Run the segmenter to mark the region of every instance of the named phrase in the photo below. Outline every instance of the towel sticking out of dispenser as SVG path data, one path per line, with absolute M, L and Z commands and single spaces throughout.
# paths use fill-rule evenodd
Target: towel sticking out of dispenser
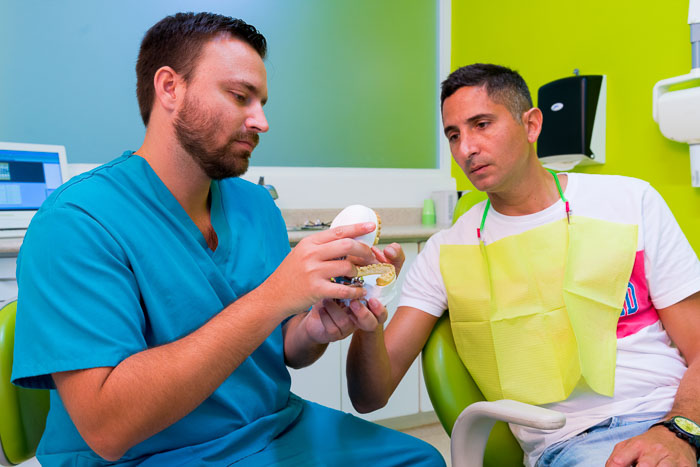
M 571 170 L 575 165 L 601 164 L 605 162 L 606 98 L 606 75 L 582 75 L 563 78 L 544 85 L 538 90 L 538 106 L 543 114 L 543 126 L 537 145 L 538 157 L 543 165 L 554 170 Z

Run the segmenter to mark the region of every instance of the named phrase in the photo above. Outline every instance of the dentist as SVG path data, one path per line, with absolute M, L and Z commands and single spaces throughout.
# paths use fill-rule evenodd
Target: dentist
M 375 226 L 360 224 L 322 232 L 303 240 L 291 253 L 283 220 L 268 192 L 241 179 L 260 135 L 269 129 L 263 110 L 268 97 L 265 66 L 266 40 L 255 28 L 240 20 L 209 13 L 180 13 L 161 20 L 145 34 L 137 61 L 137 97 L 147 133 L 141 147 L 72 180 L 54 192 L 34 218 L 21 249 L 18 265 L 19 292 L 13 381 L 21 386 L 51 389 L 51 408 L 37 456 L 43 466 L 82 465 L 237 465 L 442 465 L 440 454 L 422 441 L 304 400 L 291 393 L 287 366 L 304 367 L 319 358 L 329 342 L 345 337 L 357 328 L 371 329 L 386 318 L 386 310 L 376 305 L 355 315 L 326 298 L 360 299 L 364 291 L 329 282 L 331 277 L 353 275 L 356 265 L 376 261 L 370 249 L 351 238 L 371 231 Z

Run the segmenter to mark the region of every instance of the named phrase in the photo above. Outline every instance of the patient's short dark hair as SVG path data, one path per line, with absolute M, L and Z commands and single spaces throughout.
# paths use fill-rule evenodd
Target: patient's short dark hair
M 518 121 L 522 119 L 522 114 L 533 107 L 532 101 L 528 87 L 524 80 L 517 72 L 502 66 L 491 64 L 477 63 L 459 68 L 450 74 L 441 86 L 441 107 L 445 100 L 463 87 L 468 86 L 480 87 L 485 86 L 488 95 L 493 101 L 505 106 Z
M 148 30 L 142 41 L 136 66 L 137 82 L 137 97 L 143 122 L 147 127 L 155 96 L 153 82 L 155 71 L 164 66 L 170 66 L 187 81 L 191 78 L 206 42 L 221 34 L 228 34 L 249 44 L 264 60 L 267 49 L 266 39 L 256 28 L 239 19 L 212 13 L 177 13 L 161 20 Z

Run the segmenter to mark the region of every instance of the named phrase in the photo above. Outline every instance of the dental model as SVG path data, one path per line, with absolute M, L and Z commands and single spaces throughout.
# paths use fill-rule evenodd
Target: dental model
M 362 277 L 377 274 L 381 274 L 376 280 L 376 285 L 381 286 L 386 286 L 396 279 L 395 268 L 392 264 L 384 263 L 375 264 L 364 266 L 357 266 L 357 277 Z
M 378 214 L 372 209 L 362 205 L 351 205 L 342 210 L 335 218 L 331 224 L 330 228 L 358 223 L 371 222 L 376 226 L 374 231 L 364 235 L 354 238 L 359 241 L 371 247 L 377 244 L 379 240 L 381 229 L 381 220 Z M 356 276 L 350 281 L 349 285 L 353 285 L 362 286 L 364 282 L 361 278 L 365 276 L 376 275 L 380 275 L 376 281 L 376 286 L 384 286 L 388 285 L 394 281 L 396 277 L 395 269 L 393 265 L 388 263 L 378 263 L 365 266 L 356 266 Z M 342 280 L 342 278 L 336 278 L 336 282 L 348 282 Z
M 362 205 L 350 205 L 344 209 L 335 217 L 330 226 L 330 228 L 352 224 L 369 222 L 374 223 L 376 227 L 374 231 L 355 238 L 355 240 L 359 241 L 371 247 L 377 244 L 379 240 L 381 229 L 381 220 L 377 213 L 372 209 Z

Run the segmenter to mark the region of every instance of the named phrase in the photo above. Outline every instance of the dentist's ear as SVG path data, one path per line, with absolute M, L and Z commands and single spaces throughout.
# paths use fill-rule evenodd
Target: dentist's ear
M 536 107 L 534 107 L 527 111 L 522 114 L 522 122 L 526 129 L 529 143 L 534 143 L 538 138 L 542 129 L 543 115 L 540 109 Z
M 178 107 L 178 100 L 184 97 L 185 83 L 181 76 L 169 66 L 163 66 L 157 70 L 154 76 L 154 80 L 155 100 L 154 105 L 159 105 L 167 111 L 172 112 Z

